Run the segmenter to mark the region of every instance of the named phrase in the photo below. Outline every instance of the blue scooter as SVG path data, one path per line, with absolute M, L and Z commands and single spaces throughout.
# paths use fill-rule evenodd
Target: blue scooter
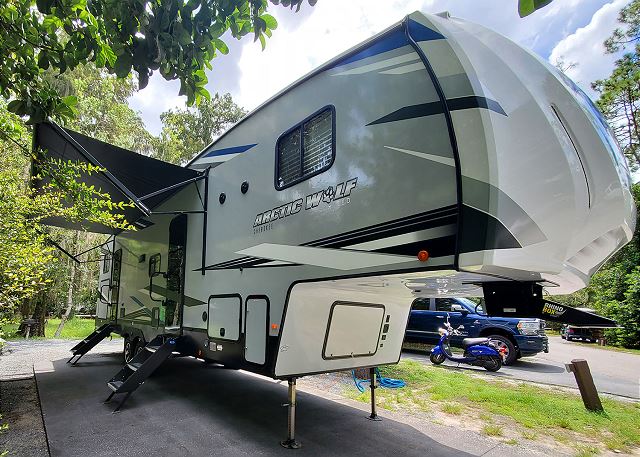
M 447 359 L 459 363 L 463 363 L 482 367 L 491 372 L 496 372 L 502 367 L 503 358 L 495 346 L 494 347 L 488 338 L 465 338 L 462 342 L 464 349 L 464 353 L 462 357 L 454 356 L 449 347 L 449 340 L 451 335 L 460 335 L 465 326 L 461 325 L 456 329 L 451 326 L 449 320 L 449 314 L 447 314 L 447 318 L 445 322 L 445 329 L 438 329 L 441 336 L 438 344 L 431 351 L 430 356 L 430 360 L 433 364 L 438 365 L 442 364 Z

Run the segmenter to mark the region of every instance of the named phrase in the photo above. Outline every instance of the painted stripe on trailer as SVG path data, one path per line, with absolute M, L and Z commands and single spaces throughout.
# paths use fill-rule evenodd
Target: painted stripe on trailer
M 344 271 L 419 261 L 414 257 L 390 255 L 366 252 L 350 251 L 339 249 L 324 248 L 266 243 L 263 243 L 240 251 L 236 253 L 272 260 L 284 261 L 329 268 Z
M 444 113 L 443 105 L 439 101 L 407 106 L 399 109 L 391 113 L 371 122 L 367 125 L 373 125 L 435 115 Z M 497 101 L 483 97 L 474 96 L 447 99 L 447 104 L 450 111 L 478 108 L 488 109 L 502 115 L 507 116 L 507 115 L 501 106 Z
M 415 71 L 425 70 L 425 68 L 421 62 L 414 63 L 390 69 L 383 71 L 378 72 L 384 74 L 390 74 L 395 75 L 404 74 Z
M 258 144 L 250 144 L 246 145 L 236 146 L 225 148 L 215 150 L 205 153 L 204 157 L 223 156 L 221 155 L 235 154 L 242 153 L 252 148 Z
M 242 154 L 238 153 L 234 153 L 236 154 L 220 155 L 222 156 L 203 157 L 201 160 L 200 158 L 198 163 L 203 164 L 209 164 L 225 162 L 234 158 Z
M 427 153 L 389 146 L 383 146 L 386 148 L 401 152 L 415 156 L 421 158 L 436 162 L 453 167 L 455 167 L 455 163 L 454 159 Z
M 454 224 L 451 224 L 443 226 L 417 231 L 405 234 L 393 236 L 347 246 L 344 247 L 348 249 L 372 251 L 399 245 L 417 242 L 439 238 L 451 235 L 455 235 L 456 225 Z
M 304 246 L 338 248 L 392 236 L 400 235 L 413 232 L 419 229 L 424 229 L 455 223 L 457 215 L 457 209 L 456 205 L 452 205 L 421 213 L 416 214 L 343 233 L 301 244 Z M 204 267 L 207 270 L 265 267 L 268 262 L 257 257 L 244 256 L 240 258 L 214 264 Z M 289 266 L 298 265 L 297 262 Z M 200 268 L 193 271 L 201 271 Z
M 384 35 L 364 49 L 337 62 L 334 67 L 345 65 L 373 56 L 409 45 L 403 26 L 400 25 Z M 414 40 L 418 42 L 445 39 L 443 35 L 409 18 L 409 29 Z
M 360 66 L 355 68 L 343 71 L 338 73 L 335 73 L 331 76 L 344 76 L 362 74 L 382 69 L 409 62 L 419 62 L 419 55 L 413 51 L 408 53 L 369 64 Z M 419 64 L 424 68 L 421 63 Z

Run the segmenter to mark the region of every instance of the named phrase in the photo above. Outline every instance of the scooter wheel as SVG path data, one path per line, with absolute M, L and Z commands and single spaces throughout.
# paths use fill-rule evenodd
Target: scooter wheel
M 437 354 L 431 353 L 430 356 L 430 361 L 435 365 L 439 365 L 443 363 L 445 359 L 445 358 L 444 354 Z
M 486 361 L 484 364 L 484 368 L 488 371 L 493 372 L 497 372 L 502 366 L 502 361 L 501 357 L 492 357 L 491 359 Z

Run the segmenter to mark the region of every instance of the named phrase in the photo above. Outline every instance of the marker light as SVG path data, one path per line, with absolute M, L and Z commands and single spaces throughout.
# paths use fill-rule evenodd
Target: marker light
M 271 325 L 271 329 L 276 330 L 278 328 L 278 324 L 274 323 L 272 324 Z
M 426 250 L 423 250 L 419 251 L 417 256 L 419 260 L 419 261 L 424 262 L 428 260 L 429 258 L 429 254 Z

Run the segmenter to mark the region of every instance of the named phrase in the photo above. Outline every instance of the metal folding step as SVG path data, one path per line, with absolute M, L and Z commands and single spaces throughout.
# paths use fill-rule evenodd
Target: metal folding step
M 167 359 L 174 353 L 179 337 L 172 337 L 159 335 L 146 345 L 144 349 L 146 349 L 141 351 L 114 376 L 108 381 L 107 385 L 112 391 L 108 398 L 104 402 L 108 403 L 115 394 L 126 394 L 120 402 L 113 412 L 118 412 L 129 397 L 137 388 L 141 386 L 150 375 Z
M 76 364 L 80 359 L 84 355 L 110 334 L 115 327 L 115 323 L 109 322 L 101 326 L 72 348 L 71 351 L 73 355 L 66 363 L 69 363 L 76 357 L 72 364 Z

